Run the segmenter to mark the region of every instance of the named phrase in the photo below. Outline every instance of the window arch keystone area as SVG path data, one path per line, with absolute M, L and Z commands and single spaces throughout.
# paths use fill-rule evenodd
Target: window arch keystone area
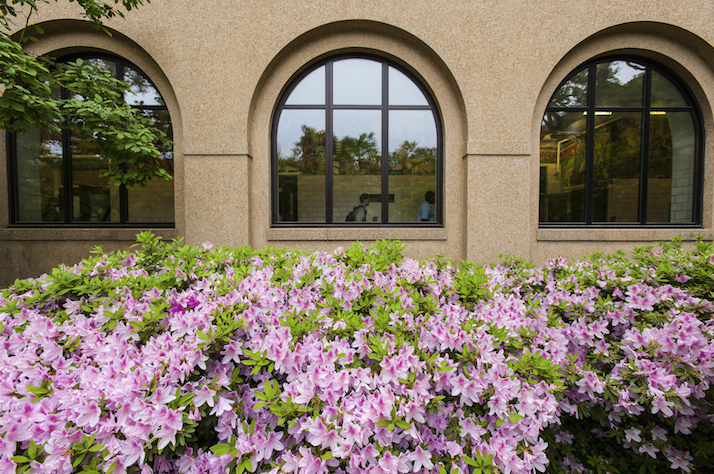
M 443 223 L 442 184 L 442 136 L 440 119 L 434 101 L 418 80 L 395 63 L 373 56 L 338 56 L 318 63 L 299 76 L 285 91 L 275 112 L 272 129 L 272 222 L 274 226 L 439 226 Z
M 556 226 L 689 227 L 701 225 L 702 165 L 702 133 L 700 112 L 690 92 L 673 74 L 660 65 L 642 58 L 615 57 L 592 61 L 578 68 L 563 81 L 549 102 L 541 125 L 540 158 L 540 227 Z

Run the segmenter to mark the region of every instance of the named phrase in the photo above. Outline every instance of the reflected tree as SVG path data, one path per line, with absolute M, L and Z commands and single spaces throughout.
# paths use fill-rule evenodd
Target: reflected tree
M 303 133 L 299 140 L 295 143 L 290 156 L 285 156 L 281 153 L 278 153 L 278 171 L 281 173 L 294 173 L 298 172 L 307 175 L 324 174 L 325 166 L 325 130 L 319 131 L 312 127 L 306 125 L 302 125 L 301 129 Z
M 333 138 L 334 156 L 333 161 L 333 165 L 336 174 L 345 175 L 353 175 L 357 174 L 372 175 L 381 173 L 381 154 L 377 144 L 374 132 L 363 133 L 358 137 L 352 137 L 346 136 L 340 140 L 336 137 Z
M 395 175 L 436 175 L 436 148 L 420 147 L 417 141 L 405 141 L 394 152 L 390 153 L 389 160 L 390 174 Z

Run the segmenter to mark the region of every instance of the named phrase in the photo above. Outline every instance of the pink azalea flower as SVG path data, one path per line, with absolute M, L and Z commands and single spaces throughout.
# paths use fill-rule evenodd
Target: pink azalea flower
M 220 395 L 217 398 L 216 404 L 213 407 L 210 413 L 211 415 L 215 414 L 215 415 L 220 417 L 224 412 L 232 410 L 232 405 L 234 404 L 234 400 L 230 400 Z
M 417 446 L 417 448 L 412 452 L 410 457 L 413 462 L 413 467 L 412 472 L 419 472 L 422 468 L 430 470 L 435 466 L 431 461 L 432 455 L 429 451 L 422 450 L 421 446 Z
M 642 431 L 636 428 L 631 428 L 625 431 L 625 438 L 627 442 L 641 442 L 642 440 L 640 436 L 641 432 Z

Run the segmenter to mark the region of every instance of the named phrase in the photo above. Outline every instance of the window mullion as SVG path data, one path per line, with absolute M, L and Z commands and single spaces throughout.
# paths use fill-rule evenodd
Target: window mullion
M 128 188 L 123 184 L 119 186 L 119 218 L 121 224 L 125 224 L 129 221 L 128 210 Z M 120 80 L 124 80 L 124 66 L 123 61 L 119 60 L 115 62 L 116 66 L 115 67 L 116 79 Z M 123 171 L 127 172 L 127 166 L 126 163 L 123 167 Z M 126 97 L 122 97 L 123 100 L 126 100 Z
M 333 61 L 328 61 L 325 66 L 325 80 L 326 84 L 325 111 L 326 115 L 325 126 L 325 183 L 326 187 L 325 192 L 325 222 L 330 225 L 333 221 L 333 121 Z
M 14 224 L 20 220 L 19 205 L 18 162 L 17 164 L 17 133 L 13 133 L 5 132 L 8 155 L 7 153 L 8 160 L 6 160 L 8 167 L 8 184 L 11 198 L 10 201 L 10 222 Z
M 595 123 L 594 116 L 595 109 L 596 73 L 597 75 L 596 63 L 590 66 L 588 77 L 588 82 L 587 103 L 588 107 L 586 121 L 587 140 L 586 145 L 586 168 L 585 191 L 585 222 L 588 226 L 593 223 L 594 189 L 594 149 L 595 139 L 594 135 L 595 129 Z
M 640 224 L 646 224 L 647 218 L 648 175 L 649 159 L 650 110 L 651 96 L 651 67 L 646 67 L 643 84 L 644 88 L 644 107 L 642 123 L 641 142 L 641 157 L 639 207 L 640 216 L 639 220 Z
M 64 187 L 63 198 L 63 202 L 64 214 L 63 219 L 65 224 L 71 223 L 72 214 L 73 198 L 72 194 L 73 190 L 71 154 L 71 130 L 65 128 L 61 128 L 62 150 L 62 161 L 63 175 L 62 182 Z M 64 88 L 60 88 L 60 97 L 67 100 L 70 96 L 69 91 Z
M 382 63 L 382 121 L 381 125 L 382 135 L 382 158 L 381 181 L 381 202 L 382 224 L 389 223 L 389 151 L 388 147 L 389 141 L 389 129 L 388 124 L 389 116 L 388 71 L 388 63 Z

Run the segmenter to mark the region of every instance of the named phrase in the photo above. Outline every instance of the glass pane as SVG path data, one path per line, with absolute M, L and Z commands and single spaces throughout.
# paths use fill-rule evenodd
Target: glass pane
M 107 167 L 104 161 L 99 155 L 97 148 L 85 137 L 73 132 L 71 136 L 72 170 L 72 222 L 119 222 L 120 218 L 119 209 L 119 188 L 108 185 L 108 177 L 99 177 L 99 172 Z
M 692 118 L 688 112 L 668 112 L 650 116 L 650 139 L 647 200 L 647 222 L 693 223 L 692 215 L 695 154 L 695 136 Z
M 585 223 L 585 193 L 587 116 L 580 112 L 549 112 L 544 115 L 541 131 L 540 159 L 541 163 L 540 223 Z
M 282 110 L 278 124 L 277 139 L 278 173 L 278 222 L 325 222 L 326 193 L 325 188 L 325 110 Z
M 597 64 L 596 83 L 596 107 L 635 107 L 643 105 L 643 82 L 645 70 L 645 66 L 632 62 L 620 60 Z
M 382 101 L 382 63 L 373 60 L 363 59 L 346 59 L 333 62 L 333 104 L 348 105 L 380 105 Z
M 303 78 L 297 86 L 292 91 L 286 102 L 287 105 L 325 105 L 325 66 L 321 66 Z
M 128 89 L 125 95 L 126 102 L 130 105 L 140 105 L 150 106 L 165 105 L 159 93 L 149 80 L 137 71 L 129 67 L 124 67 L 123 74 L 123 81 L 127 83 Z
M 639 223 L 639 196 L 641 155 L 642 113 L 622 113 L 595 116 L 594 179 L 593 204 L 593 222 L 624 223 Z
M 436 163 L 437 137 L 435 120 L 431 110 L 414 110 L 410 111 L 389 111 L 389 222 L 435 222 Z
M 652 71 L 652 90 L 651 107 L 683 107 L 688 105 L 687 103 L 678 89 L 672 82 L 660 73 L 656 71 Z
M 547 107 L 559 108 L 570 107 L 587 107 L 588 68 L 584 68 L 569 79 L 557 90 Z
M 159 223 L 169 223 L 174 222 L 174 180 L 151 179 L 144 187 L 136 186 L 128 189 L 128 221 L 134 223 L 145 223 L 150 222 Z M 148 110 L 141 113 L 150 118 L 156 126 L 167 134 L 168 138 L 172 140 L 172 130 L 169 115 L 166 110 Z M 174 173 L 173 150 L 160 148 L 161 156 L 156 162 L 156 166 L 164 168 L 172 177 Z
M 62 143 L 61 134 L 47 131 L 34 129 L 16 134 L 18 186 L 17 192 L 18 206 L 18 222 L 25 223 L 41 223 L 64 222 L 64 208 L 63 203 L 64 189 L 62 183 Z
M 115 61 L 113 60 L 101 58 L 82 58 L 85 63 L 101 68 L 110 72 L 112 77 L 117 77 L 117 66 Z
M 334 138 L 333 142 L 333 222 L 346 222 L 351 211 L 355 212 L 355 221 L 381 222 L 381 207 L 377 205 L 369 206 L 372 201 L 381 201 L 381 110 L 334 110 L 333 115 Z
M 428 106 L 428 101 L 420 89 L 410 78 L 400 71 L 390 66 L 389 69 L 389 105 L 403 105 Z

